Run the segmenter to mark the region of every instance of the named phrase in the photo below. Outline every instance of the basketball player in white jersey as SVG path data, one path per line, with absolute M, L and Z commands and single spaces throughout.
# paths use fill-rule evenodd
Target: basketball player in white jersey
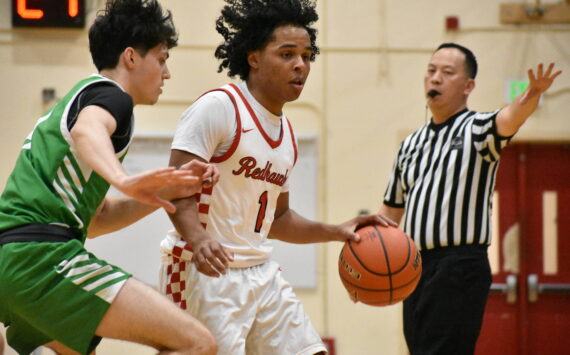
M 178 200 L 176 213 L 170 216 L 177 231 L 170 232 L 162 242 L 163 262 L 161 273 L 161 288 L 173 301 L 203 322 L 214 335 L 219 347 L 219 354 L 307 355 L 326 353 L 326 349 L 289 284 L 282 278 L 279 266 L 270 259 L 272 247 L 267 237 L 294 243 L 357 240 L 356 228 L 364 224 L 377 223 L 385 225 L 391 223 L 378 216 L 361 216 L 339 225 L 331 225 L 307 220 L 289 208 L 288 180 L 297 159 L 297 145 L 292 127 L 282 111 L 283 106 L 299 97 L 309 74 L 310 64 L 318 53 L 315 29 L 309 26 L 318 19 L 313 0 L 274 0 L 270 1 L 228 1 L 216 23 L 218 32 L 225 38 L 214 54 L 221 60 L 220 70 L 228 68 L 230 77 L 238 75 L 243 81 L 208 92 L 197 100 L 183 115 L 173 141 L 170 165 L 179 166 L 195 159 L 215 163 L 221 174 L 220 182 L 212 189 L 204 189 L 198 197 Z

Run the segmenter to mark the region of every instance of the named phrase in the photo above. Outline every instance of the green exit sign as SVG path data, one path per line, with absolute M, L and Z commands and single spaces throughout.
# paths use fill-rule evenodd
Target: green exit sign
M 511 103 L 518 96 L 524 92 L 527 88 L 529 84 L 526 79 L 507 79 L 506 84 L 505 103 Z

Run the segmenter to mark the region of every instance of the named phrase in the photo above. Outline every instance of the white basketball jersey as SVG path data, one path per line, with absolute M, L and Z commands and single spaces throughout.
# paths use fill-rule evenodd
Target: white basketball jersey
M 218 183 L 211 189 L 203 189 L 197 197 L 200 221 L 208 233 L 225 247 L 234 253 L 234 260 L 229 267 L 248 267 L 264 263 L 269 257 L 272 250 L 272 244 L 267 238 L 274 216 L 277 200 L 285 183 L 290 175 L 297 159 L 297 148 L 293 131 L 289 122 L 284 116 L 281 120 L 281 134 L 277 140 L 273 140 L 267 135 L 254 111 L 239 88 L 233 83 L 218 89 L 225 92 L 234 104 L 236 113 L 237 129 L 232 145 L 224 155 L 210 159 L 220 171 L 221 177 Z M 171 232 L 161 244 L 162 251 L 187 260 L 191 257 L 191 251 L 188 245 L 180 239 L 176 232 Z

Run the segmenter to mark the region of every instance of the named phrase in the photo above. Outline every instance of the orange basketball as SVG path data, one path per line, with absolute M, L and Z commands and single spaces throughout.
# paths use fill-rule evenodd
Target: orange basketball
M 385 227 L 378 225 L 364 226 L 356 232 L 361 236 L 360 242 L 346 241 L 339 256 L 339 272 L 342 283 L 353 300 L 375 306 L 391 305 L 403 300 L 412 293 L 419 281 L 422 270 L 421 256 L 412 239 L 401 230 L 394 227 Z

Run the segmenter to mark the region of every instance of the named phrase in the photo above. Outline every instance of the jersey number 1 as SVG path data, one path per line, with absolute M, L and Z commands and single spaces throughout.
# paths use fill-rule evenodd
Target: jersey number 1
M 260 207 L 257 216 L 255 227 L 255 231 L 256 233 L 260 233 L 263 223 L 265 217 L 268 199 L 268 192 L 264 191 L 260 196 L 258 203 L 260 204 Z

